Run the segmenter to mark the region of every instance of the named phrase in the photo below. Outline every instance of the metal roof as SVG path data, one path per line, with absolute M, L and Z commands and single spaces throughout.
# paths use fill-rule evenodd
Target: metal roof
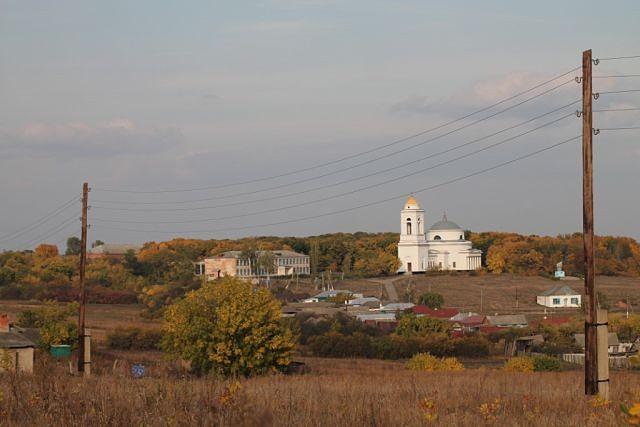
M 442 220 L 439 221 L 434 224 L 430 227 L 430 230 L 434 231 L 439 230 L 462 230 L 462 229 L 459 225 L 454 222 L 447 219 L 447 215 L 444 212 Z
M 492 325 L 499 326 L 524 325 L 528 325 L 525 315 L 496 315 L 494 316 L 486 316 L 487 321 Z
M 610 346 L 619 344 L 619 340 L 617 334 L 614 332 L 609 332 L 608 335 L 608 345 Z M 583 333 L 579 334 L 575 334 L 574 337 L 575 340 L 577 345 L 581 346 L 583 349 L 585 346 L 585 335 L 586 334 Z
M 566 285 L 558 285 L 553 288 L 546 291 L 540 294 L 540 296 L 571 296 L 580 295 L 580 293 L 576 292 L 568 286 Z
M 35 347 L 37 345 L 35 343 L 26 337 L 23 333 L 12 328 L 10 332 L 0 332 L 0 348 L 6 348 L 10 349 Z

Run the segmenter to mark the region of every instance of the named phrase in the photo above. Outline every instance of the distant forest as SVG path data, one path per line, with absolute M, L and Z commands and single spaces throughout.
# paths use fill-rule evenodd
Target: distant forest
M 98 303 L 144 303 L 150 310 L 164 306 L 169 301 L 200 285 L 199 279 L 194 276 L 193 262 L 208 256 L 214 256 L 229 250 L 239 250 L 247 253 L 254 250 L 290 249 L 310 255 L 312 277 L 322 272 L 344 273 L 344 277 L 369 277 L 395 274 L 399 264 L 397 257 L 398 233 L 359 233 L 338 233 L 309 237 L 251 237 L 233 240 L 200 240 L 179 238 L 164 242 L 147 242 L 137 256 L 130 252 L 120 263 L 104 259 L 91 260 L 87 267 L 87 282 L 90 289 L 89 300 Z M 484 270 L 495 273 L 511 273 L 529 275 L 551 275 L 557 263 L 563 261 L 566 275 L 583 275 L 582 257 L 583 249 L 582 237 L 579 233 L 554 237 L 526 236 L 513 233 L 486 232 L 480 233 L 466 232 L 475 247 L 483 251 Z M 35 251 L 17 252 L 8 251 L 0 253 L 0 298 L 73 300 L 77 297 L 78 265 L 77 245 L 71 245 L 67 254 L 59 254 L 57 246 L 42 244 Z M 596 238 L 596 274 L 609 275 L 640 276 L 640 245 L 633 238 L 601 236 Z M 78 243 L 76 238 L 70 238 L 70 242 Z

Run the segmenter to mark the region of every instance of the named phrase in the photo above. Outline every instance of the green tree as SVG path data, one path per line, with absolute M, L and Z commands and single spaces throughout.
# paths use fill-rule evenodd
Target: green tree
M 599 307 L 599 308 L 607 310 L 610 308 L 610 304 L 609 304 L 607 296 L 602 292 L 597 292 L 597 296 L 596 300 Z
M 79 255 L 81 251 L 81 239 L 75 236 L 73 236 L 68 238 L 66 243 L 67 247 L 65 254 L 66 255 Z
M 406 337 L 426 336 L 435 333 L 446 333 L 448 330 L 448 326 L 447 322 L 440 319 L 425 316 L 419 317 L 412 314 L 408 314 L 401 317 L 395 332 L 398 335 Z
M 163 349 L 174 356 L 189 361 L 193 370 L 199 373 L 212 372 L 222 376 L 241 375 L 246 376 L 280 370 L 288 366 L 294 346 L 294 338 L 291 332 L 280 320 L 280 304 L 269 291 L 263 288 L 255 288 L 250 284 L 236 278 L 226 277 L 213 284 L 206 284 L 201 288 L 190 293 L 167 308 L 165 314 Z
M 435 309 L 442 307 L 444 303 L 444 298 L 441 294 L 430 292 L 428 292 L 421 295 L 418 300 L 418 304 L 424 305 L 430 308 Z
M 76 323 L 68 320 L 69 317 L 77 315 L 79 306 L 76 302 L 68 304 L 61 304 L 51 301 L 47 301 L 44 305 L 35 309 L 21 312 L 18 316 L 17 325 L 23 327 L 28 327 L 39 328 L 40 332 L 40 345 L 44 350 L 49 350 L 52 345 L 76 345 L 78 332 Z
M 99 240 L 95 240 L 91 246 L 93 247 L 91 248 L 94 248 L 98 246 L 104 245 L 105 243 L 103 241 Z

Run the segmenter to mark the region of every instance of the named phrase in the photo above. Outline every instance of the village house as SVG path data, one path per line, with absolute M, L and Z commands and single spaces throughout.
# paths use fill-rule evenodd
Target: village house
M 107 259 L 117 261 L 122 261 L 127 252 L 131 251 L 137 255 L 141 249 L 141 245 L 131 244 L 104 244 L 93 247 L 87 252 L 87 259 Z
M 423 305 L 417 305 L 412 308 L 412 313 L 419 317 L 422 316 L 437 318 L 446 320 L 450 320 L 454 317 L 459 314 L 458 310 L 450 308 L 439 308 L 433 309 Z
M 266 253 L 273 255 L 273 261 L 274 265 L 269 268 L 263 265 L 252 265 L 252 261 L 243 257 L 241 251 L 227 251 L 215 257 L 207 258 L 201 261 L 195 263 L 195 276 L 205 276 L 207 281 L 216 280 L 226 276 L 237 277 L 244 279 L 266 277 L 283 277 L 310 274 L 310 257 L 307 255 L 287 250 L 277 250 L 273 251 L 260 251 L 257 255 L 258 259 Z
M 500 328 L 525 328 L 529 326 L 525 316 L 523 315 L 496 315 L 492 316 L 486 316 L 485 325 Z
M 349 290 L 328 290 L 320 293 L 312 297 L 308 298 L 303 301 L 305 303 L 312 303 L 325 302 L 340 295 L 348 296 L 348 298 L 359 299 L 363 298 L 363 294 L 358 293 L 354 293 Z
M 554 308 L 579 308 L 581 305 L 581 294 L 575 291 L 566 285 L 560 285 L 548 290 L 537 296 L 537 304 L 547 307 Z
M 7 314 L 0 314 L 0 371 L 5 370 L 10 370 L 29 373 L 33 373 L 34 357 L 36 344 L 26 337 L 22 329 L 13 327 L 9 322 Z

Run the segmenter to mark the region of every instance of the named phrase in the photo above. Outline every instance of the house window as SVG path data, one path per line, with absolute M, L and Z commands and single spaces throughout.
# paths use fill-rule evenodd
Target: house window
M 434 240 L 441 240 L 441 236 L 437 235 L 435 237 L 434 235 Z
M 571 298 L 571 304 L 574 305 L 578 305 L 579 303 L 579 299 L 575 297 L 573 298 Z
M 442 269 L 442 262 L 439 262 L 438 265 L 439 268 Z
M 560 303 L 560 298 L 553 298 L 552 303 L 555 305 L 559 305 Z
M 454 261 L 452 265 L 453 265 L 453 268 L 456 268 L 456 262 Z
M 406 230 L 407 230 L 406 234 L 411 235 L 412 233 L 412 227 L 411 220 L 409 217 L 407 220 L 406 226 Z
M 464 236 L 463 238 L 463 235 L 460 235 L 459 240 L 463 240 Z

